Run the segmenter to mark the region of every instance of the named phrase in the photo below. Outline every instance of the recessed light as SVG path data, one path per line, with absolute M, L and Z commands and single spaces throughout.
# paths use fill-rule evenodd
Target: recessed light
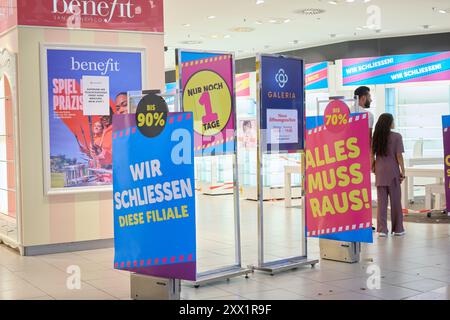
M 224 38 L 227 39 L 231 38 L 231 35 L 225 35 Z
M 202 44 L 204 42 L 197 40 L 188 40 L 186 41 L 182 41 L 180 42 L 181 44 L 190 45 Z
M 215 19 L 216 19 L 216 16 L 212 15 L 207 17 L 209 18 L 207 19 L 212 19 L 210 20 Z
M 449 13 L 447 12 L 449 11 L 440 9 L 438 12 L 442 14 L 444 14 Z
M 337 5 L 337 2 L 335 1 L 328 1 L 329 4 L 333 5 Z
M 237 27 L 230 29 L 233 33 L 234 32 L 246 33 L 254 31 L 256 29 L 249 27 Z
M 184 27 L 189 27 L 192 25 L 188 23 L 181 25 Z
M 288 23 L 292 21 L 290 19 L 286 19 L 285 18 L 284 23 Z
M 264 23 L 262 21 L 258 20 L 254 22 L 256 23 L 255 24 L 261 25 Z
M 265 0 L 256 0 L 256 5 L 264 4 L 265 2 Z
M 324 9 L 314 8 L 309 8 L 305 9 L 302 9 L 294 11 L 294 13 L 306 15 L 317 15 L 322 14 L 326 12 Z

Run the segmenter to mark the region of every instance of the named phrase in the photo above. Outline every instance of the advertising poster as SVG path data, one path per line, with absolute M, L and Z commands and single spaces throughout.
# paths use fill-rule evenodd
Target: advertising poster
M 84 188 L 112 185 L 112 114 L 127 112 L 127 91 L 142 89 L 142 52 L 102 51 L 46 48 L 44 57 L 46 66 L 45 81 L 47 85 L 47 96 L 43 103 L 44 113 L 49 117 L 43 121 L 48 121 L 48 153 L 46 157 L 48 180 L 48 189 L 52 191 L 67 190 L 75 191 Z
M 306 64 L 305 69 L 305 90 L 311 90 L 328 89 L 328 62 L 320 62 L 322 63 Z
M 238 127 L 238 145 L 241 150 L 245 150 L 247 151 L 252 150 L 256 150 L 257 146 L 257 123 L 255 119 L 250 118 L 246 119 L 242 119 L 238 121 L 239 126 Z
M 343 84 L 345 86 L 369 85 L 402 83 L 450 80 L 450 52 L 437 52 L 435 53 L 429 53 L 402 55 L 386 56 L 381 57 L 346 59 L 342 60 Z
M 251 95 L 250 81 L 251 81 L 250 73 L 245 73 L 241 74 L 237 74 L 235 78 L 236 78 L 236 97 L 250 97 Z
M 443 116 L 443 136 L 444 148 L 445 170 L 445 183 L 446 201 L 447 211 L 450 212 L 450 115 L 446 116 Z
M 177 51 L 180 74 L 178 75 L 181 88 L 182 109 L 186 112 L 194 112 L 195 156 L 209 156 L 235 153 L 235 122 L 234 61 L 232 54 L 207 53 L 184 51 Z
M 151 117 L 157 125 L 165 125 L 161 133 L 153 137 L 145 136 L 139 128 L 141 124 L 137 121 L 150 119 L 136 115 L 114 115 L 113 134 L 114 166 L 114 222 L 115 244 L 115 268 L 157 277 L 196 281 L 196 262 L 195 187 L 193 145 L 193 119 L 191 113 L 169 113 L 166 120 L 158 116 Z
M 291 58 L 262 55 L 260 59 L 261 101 L 261 128 L 264 142 L 261 144 L 264 151 L 291 151 L 304 150 L 304 64 L 302 60 Z
M 308 236 L 347 241 L 372 243 L 372 211 L 370 153 L 368 131 L 368 121 L 367 114 L 350 115 L 349 107 L 344 103 L 338 100 L 332 102 L 327 108 L 324 118 L 324 124 L 307 131 L 306 138 L 306 204 Z
M 164 32 L 164 15 L 163 0 L 104 0 L 100 1 L 84 0 L 17 0 L 18 21 L 19 25 L 28 26 L 38 26 L 57 27 L 73 29 L 91 29 L 120 30 L 161 33 Z

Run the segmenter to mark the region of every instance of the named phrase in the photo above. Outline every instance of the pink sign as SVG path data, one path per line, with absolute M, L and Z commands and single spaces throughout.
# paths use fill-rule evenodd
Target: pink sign
M 347 118 L 338 118 L 338 122 L 331 121 L 327 124 L 314 129 L 307 132 L 306 145 L 306 205 L 308 236 L 314 237 L 371 228 L 372 221 L 371 176 L 368 121 L 367 113 Z M 336 124 L 341 130 L 332 130 Z
M 0 33 L 2 33 L 12 28 L 17 25 L 17 0 L 0 0 Z
M 18 16 L 18 25 L 58 27 L 78 29 L 93 29 L 116 30 L 138 31 L 147 32 L 164 32 L 164 23 L 163 0 L 52 0 L 17 0 Z
M 220 54 L 218 55 L 204 56 L 181 63 L 182 103 L 183 111 L 188 112 L 193 112 L 194 116 L 195 146 L 195 156 L 201 156 L 227 154 L 232 154 L 235 150 L 235 125 L 234 121 L 235 105 L 235 98 L 233 80 L 234 80 L 233 63 L 234 63 L 232 55 L 226 54 Z M 182 52 L 182 58 L 186 55 Z

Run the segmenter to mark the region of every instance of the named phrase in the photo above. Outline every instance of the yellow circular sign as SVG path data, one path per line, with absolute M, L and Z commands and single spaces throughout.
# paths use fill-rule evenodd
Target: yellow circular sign
M 225 80 L 218 74 L 212 71 L 207 70 L 196 73 L 188 80 L 184 89 L 183 98 L 184 112 L 193 112 L 194 118 L 194 130 L 203 136 L 212 136 L 216 135 L 224 130 L 228 123 L 231 115 L 232 107 L 232 99 L 230 90 Z

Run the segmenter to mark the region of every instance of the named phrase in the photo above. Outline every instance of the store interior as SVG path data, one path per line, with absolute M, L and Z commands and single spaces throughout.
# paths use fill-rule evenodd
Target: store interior
M 403 203 L 406 214 L 412 216 L 406 223 L 407 237 L 379 239 L 374 232 L 374 244 L 363 244 L 359 263 L 351 264 L 321 259 L 319 239 L 306 237 L 302 183 L 301 152 L 264 154 L 262 161 L 262 207 L 264 214 L 262 245 L 258 227 L 258 132 L 257 128 L 258 88 L 255 58 L 258 53 L 282 54 L 305 59 L 305 119 L 322 116 L 331 96 L 354 100 L 354 90 L 360 85 L 370 86 L 373 102 L 370 110 L 377 120 L 382 113 L 391 113 L 395 120 L 395 130 L 404 137 L 406 167 L 444 171 L 444 144 L 442 132 L 442 116 L 450 115 L 450 78 L 403 83 L 374 83 L 362 80 L 358 85 L 345 85 L 342 68 L 345 59 L 410 55 L 450 51 L 450 3 L 446 1 L 305 1 L 301 4 L 290 0 L 244 1 L 231 11 L 227 2 L 219 3 L 209 10 L 211 1 L 198 0 L 198 10 L 192 11 L 187 1 L 165 0 L 165 34 L 17 27 L 2 34 L 0 38 L 0 132 L 0 299 L 130 299 L 130 273 L 114 269 L 112 190 L 50 194 L 45 189 L 45 132 L 40 105 L 42 91 L 38 49 L 41 43 L 62 45 L 143 49 L 146 53 L 143 65 L 145 89 L 161 90 L 171 112 L 181 111 L 176 79 L 175 48 L 232 52 L 236 58 L 237 178 L 234 174 L 235 155 L 195 157 L 195 182 L 197 209 L 197 273 L 203 273 L 239 262 L 243 268 L 254 267 L 262 259 L 267 262 L 301 256 L 321 260 L 315 268 L 303 267 L 273 276 L 253 271 L 249 279 L 242 277 L 215 282 L 197 288 L 183 281 L 181 298 L 185 300 L 221 299 L 226 300 L 256 299 L 263 300 L 343 299 L 350 300 L 450 299 L 449 220 L 443 193 L 435 193 L 428 207 L 426 186 L 437 183 L 443 187 L 442 176 L 417 176 L 405 187 L 408 203 Z M 67 268 L 74 264 L 83 267 L 83 289 L 75 292 L 66 289 Z M 367 287 L 368 270 L 374 264 L 382 269 L 382 289 L 374 291 Z M 375 27 L 369 25 L 377 8 L 381 8 L 382 25 Z M 373 177 L 372 186 L 374 213 L 377 205 L 376 190 Z M 414 8 L 408 16 L 403 9 L 406 3 Z M 329 25 L 338 18 L 342 25 Z M 239 198 L 239 206 L 236 210 L 234 196 Z M 236 196 L 234 186 L 237 181 L 239 192 Z M 263 246 L 263 257 L 258 254 Z

